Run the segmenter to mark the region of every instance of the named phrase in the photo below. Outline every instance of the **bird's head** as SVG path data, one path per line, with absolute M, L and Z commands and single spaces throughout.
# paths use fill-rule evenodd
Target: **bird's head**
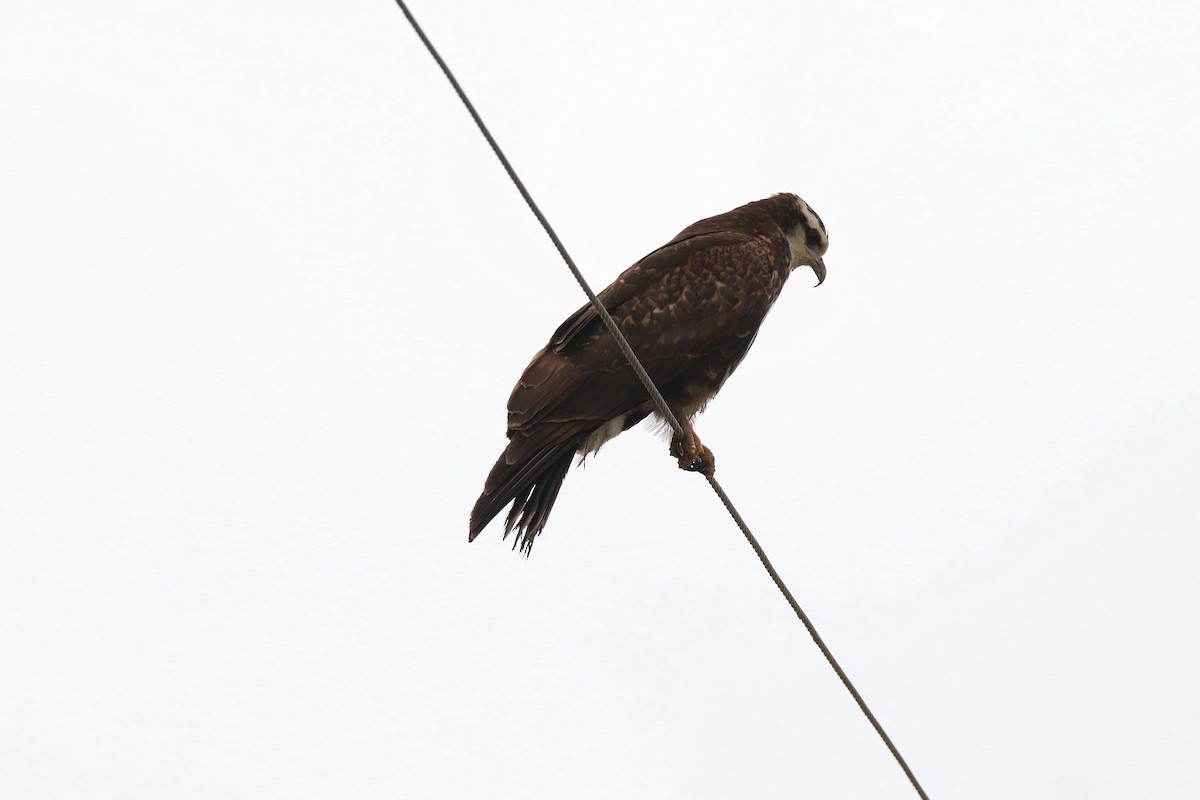
M 828 247 L 828 236 L 824 225 L 820 218 L 805 201 L 793 194 L 784 194 L 775 196 L 785 202 L 780 221 L 791 249 L 790 268 L 794 269 L 801 266 L 811 267 L 818 279 L 818 286 L 825 280 L 826 272 L 823 257 Z

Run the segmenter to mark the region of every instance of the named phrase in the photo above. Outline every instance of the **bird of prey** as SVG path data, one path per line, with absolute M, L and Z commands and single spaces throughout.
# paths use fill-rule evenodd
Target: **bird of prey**
M 790 273 L 799 266 L 812 267 L 820 285 L 826 273 L 822 258 L 828 246 L 827 232 L 819 216 L 798 196 L 784 192 L 696 222 L 625 271 L 598 295 L 686 433 L 672 438 L 670 451 L 681 469 L 713 474 L 716 459 L 698 438 L 690 420 L 704 408 L 743 359 Z M 527 366 L 508 401 L 508 445 L 488 475 L 483 490 L 470 515 L 470 541 L 510 502 L 504 536 L 516 529 L 515 545 L 528 555 L 536 536 L 542 531 L 575 455 L 581 458 L 657 411 L 643 386 L 589 302 L 565 320 Z

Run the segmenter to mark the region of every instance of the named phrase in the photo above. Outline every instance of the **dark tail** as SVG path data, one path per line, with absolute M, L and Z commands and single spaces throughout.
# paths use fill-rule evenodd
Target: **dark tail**
M 515 529 L 518 533 L 513 545 L 528 556 L 534 540 L 544 527 L 575 454 L 576 445 L 589 432 L 574 425 L 556 427 L 541 426 L 532 434 L 516 430 L 508 446 L 488 475 L 483 493 L 471 511 L 469 541 L 473 540 L 504 507 L 512 502 L 505 524 L 505 538 Z

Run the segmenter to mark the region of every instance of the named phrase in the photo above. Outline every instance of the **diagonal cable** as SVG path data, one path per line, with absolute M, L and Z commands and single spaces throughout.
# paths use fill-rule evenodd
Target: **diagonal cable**
M 640 362 L 608 311 L 595 295 L 558 236 L 530 194 L 451 71 L 410 11 L 403 0 L 396 0 L 400 9 L 448 80 L 522 197 L 545 231 L 639 379 L 647 390 L 658 411 L 679 437 L 685 436 L 682 427 Z M 777 587 L 839 678 L 900 766 L 922 800 L 929 800 L 910 767 L 865 702 L 788 588 L 752 532 L 714 476 L 705 477 L 743 534 Z
M 678 437 L 684 437 L 683 428 L 642 366 L 610 314 L 594 293 L 556 233 L 530 194 L 451 71 L 418 24 L 403 1 L 397 0 L 400 8 L 450 83 L 526 203 L 549 237 L 622 352 L 649 393 L 652 400 Z

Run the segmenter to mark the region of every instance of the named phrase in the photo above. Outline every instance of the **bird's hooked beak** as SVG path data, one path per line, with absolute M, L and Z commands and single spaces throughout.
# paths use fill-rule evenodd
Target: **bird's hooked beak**
M 826 275 L 826 268 L 823 262 L 823 259 L 818 258 L 811 266 L 818 280 L 817 286 L 821 285 L 825 279 Z

